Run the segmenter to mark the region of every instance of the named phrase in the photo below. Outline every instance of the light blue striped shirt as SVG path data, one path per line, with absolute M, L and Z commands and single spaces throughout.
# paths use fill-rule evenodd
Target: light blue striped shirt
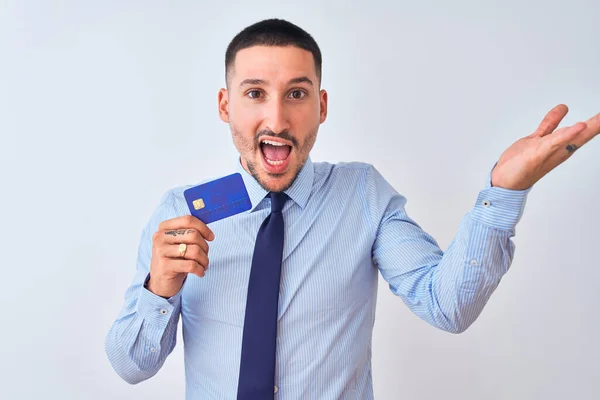
M 473 323 L 511 264 L 514 253 L 514 229 L 521 217 L 529 189 L 520 191 L 491 187 L 489 183 L 481 190 L 473 207 L 463 218 L 456 236 L 445 252 L 405 212 L 406 198 L 398 193 L 373 166 L 363 163 L 313 163 L 309 158 L 294 183 L 286 192 L 291 199 L 284 207 L 285 237 L 280 290 L 275 399 L 372 399 L 371 344 L 375 313 L 379 272 L 389 284 L 389 288 L 418 316 L 437 328 L 459 334 Z M 161 221 L 190 214 L 182 193 L 188 186 L 177 187 L 166 192 L 141 234 L 135 278 L 125 294 L 124 306 L 106 337 L 106 352 L 116 372 L 126 381 L 133 384 L 149 378 L 157 373 L 176 344 L 177 323 L 182 320 L 187 400 L 236 399 L 247 288 L 255 240 L 259 227 L 270 211 L 270 201 L 265 190 L 240 166 L 238 170 L 242 175 L 252 202 L 251 210 L 211 224 L 216 239 L 210 243 L 210 266 L 204 278 L 188 275 L 180 292 L 168 300 L 155 295 L 142 287 L 149 274 L 152 236 Z

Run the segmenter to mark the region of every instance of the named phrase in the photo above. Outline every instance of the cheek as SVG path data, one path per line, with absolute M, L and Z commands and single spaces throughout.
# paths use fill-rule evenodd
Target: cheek
M 317 108 L 312 107 L 297 111 L 301 111 L 294 114 L 291 130 L 292 133 L 295 134 L 299 142 L 300 147 L 304 150 L 306 147 L 311 145 L 315 140 L 315 136 L 320 124 L 320 115 Z
M 258 108 L 238 107 L 234 107 L 232 111 L 230 111 L 230 123 L 238 128 L 238 130 L 246 135 L 250 132 L 253 134 L 259 129 L 256 128 L 260 125 L 261 117 Z
M 253 118 L 249 117 L 243 113 L 237 113 L 233 115 L 230 115 L 230 119 L 229 123 L 233 138 L 234 144 L 240 153 L 252 153 L 255 149 L 255 138 L 256 130 L 255 121 Z
M 305 104 L 300 107 L 295 108 L 291 109 L 291 114 L 293 122 L 293 125 L 303 132 L 310 131 L 314 129 L 315 125 L 319 125 L 320 119 L 320 109 L 318 103 L 312 103 L 308 104 Z

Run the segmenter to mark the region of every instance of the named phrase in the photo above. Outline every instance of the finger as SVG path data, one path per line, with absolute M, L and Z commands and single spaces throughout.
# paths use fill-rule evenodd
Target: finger
M 578 123 L 586 126 L 580 133 L 575 136 L 571 138 L 569 144 L 578 148 L 582 147 L 584 145 L 600 133 L 600 114 L 598 114 L 593 117 L 589 119 L 584 123 Z
M 179 217 L 163 221 L 159 225 L 158 229 L 167 231 L 174 230 L 188 229 L 191 228 L 197 229 L 204 238 L 210 241 L 214 240 L 214 233 L 210 230 L 206 224 L 197 218 L 191 215 L 185 215 Z
M 191 273 L 200 277 L 203 277 L 205 274 L 205 268 L 193 260 L 181 259 L 168 259 L 168 268 L 173 271 L 179 273 Z
M 574 152 L 581 146 L 577 144 L 580 135 L 585 131 L 586 127 L 585 123 L 578 123 L 570 127 L 559 130 L 549 137 L 548 138 L 553 140 L 548 146 L 548 155 L 543 170 L 550 171 L 571 157 Z
M 582 146 L 586 142 L 583 136 L 587 129 L 587 124 L 580 122 L 572 126 L 557 131 L 552 135 L 547 138 L 551 140 L 551 148 L 555 151 L 564 152 L 565 150 L 569 153 L 573 153 L 578 148 Z
M 535 132 L 530 136 L 537 137 L 542 137 L 547 135 L 553 132 L 557 128 L 559 124 L 568 112 L 568 107 L 563 104 L 559 104 L 547 113 Z
M 171 259 L 184 259 L 196 261 L 196 262 L 204 267 L 204 269 L 207 269 L 209 261 L 207 254 L 200 246 L 194 244 L 188 245 L 185 252 L 183 257 L 180 256 L 179 247 L 178 245 L 173 244 L 165 246 L 161 255 L 164 257 Z
M 168 244 L 168 245 L 184 243 L 190 245 L 195 244 L 201 247 L 204 251 L 208 253 L 208 245 L 205 240 L 196 229 L 181 229 L 177 230 L 172 230 L 164 231 L 161 237 L 161 243 Z
M 586 121 L 587 129 L 584 135 L 589 140 L 599 134 L 600 134 L 600 113 L 598 113 L 598 114 Z

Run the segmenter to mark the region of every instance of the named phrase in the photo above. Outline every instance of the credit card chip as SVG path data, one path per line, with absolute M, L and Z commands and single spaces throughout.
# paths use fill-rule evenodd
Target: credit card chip
M 199 210 L 205 207 L 205 204 L 203 199 L 201 198 L 198 199 L 193 201 L 193 205 L 195 210 Z

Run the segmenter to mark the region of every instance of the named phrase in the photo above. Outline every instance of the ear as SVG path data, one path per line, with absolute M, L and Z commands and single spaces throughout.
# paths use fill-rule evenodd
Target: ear
M 323 123 L 326 119 L 327 115 L 328 95 L 326 91 L 321 89 L 320 94 L 320 123 Z
M 228 97 L 228 91 L 223 88 L 219 90 L 218 97 L 218 107 L 219 115 L 220 117 L 223 122 L 229 123 Z

